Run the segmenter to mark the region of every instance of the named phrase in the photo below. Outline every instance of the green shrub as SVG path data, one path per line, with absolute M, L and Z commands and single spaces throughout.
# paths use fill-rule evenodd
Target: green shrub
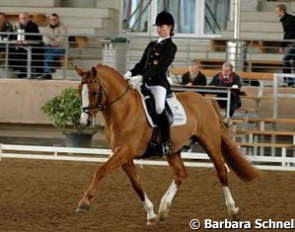
M 68 128 L 72 128 L 76 130 L 81 130 L 86 127 L 84 127 L 80 124 L 81 108 L 81 98 L 79 94 L 77 89 L 71 88 L 67 88 L 62 91 L 61 94 L 48 100 L 41 108 L 42 112 L 48 115 L 54 126 L 59 129 L 64 130 Z

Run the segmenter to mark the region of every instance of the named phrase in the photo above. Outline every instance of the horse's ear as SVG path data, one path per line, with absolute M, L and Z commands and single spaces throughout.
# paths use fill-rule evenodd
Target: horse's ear
M 92 76 L 96 77 L 97 73 L 97 71 L 96 67 L 92 66 L 91 72 Z
M 75 67 L 74 66 L 75 70 L 80 77 L 82 77 L 82 72 L 83 74 L 82 70 L 83 69 L 81 69 L 76 66 Z

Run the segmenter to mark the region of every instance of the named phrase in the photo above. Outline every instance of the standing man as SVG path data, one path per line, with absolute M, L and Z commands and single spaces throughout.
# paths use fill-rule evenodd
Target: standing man
M 210 84 L 209 85 L 217 86 L 234 88 L 235 89 L 239 89 L 241 88 L 241 84 L 240 77 L 234 72 L 233 71 L 233 66 L 230 62 L 225 62 L 222 66 L 222 70 L 214 76 Z M 230 117 L 232 117 L 234 113 L 234 112 L 237 108 L 241 107 L 241 101 L 239 95 L 234 91 L 231 92 L 230 109 Z M 226 105 L 226 101 L 222 100 L 219 100 L 218 102 L 221 108 L 225 108 L 227 104 Z M 221 98 L 227 97 L 223 94 L 218 94 L 218 97 L 223 97 Z
M 51 73 L 53 72 L 52 68 L 54 60 L 59 57 L 65 54 L 65 48 L 67 37 L 67 28 L 60 22 L 59 15 L 55 13 L 53 13 L 49 18 L 49 24 L 45 29 L 43 37 L 43 41 L 45 45 L 44 56 L 44 76 L 41 77 L 44 79 L 52 79 Z
M 282 4 L 278 4 L 275 8 L 275 12 L 276 14 L 280 19 L 284 32 L 284 40 L 295 40 L 295 18 L 294 16 L 287 13 L 286 5 Z M 294 68 L 293 63 L 295 60 L 295 41 L 293 42 L 282 42 L 281 45 L 280 52 L 285 52 L 285 54 L 283 58 L 283 73 L 292 73 L 292 69 Z M 288 86 L 293 86 L 295 83 L 295 78 L 286 77 L 285 80 L 286 81 Z

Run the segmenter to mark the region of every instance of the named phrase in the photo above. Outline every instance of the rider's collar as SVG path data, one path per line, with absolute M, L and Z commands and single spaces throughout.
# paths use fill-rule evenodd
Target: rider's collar
M 166 39 L 170 38 L 170 36 L 166 36 L 168 37 L 159 37 L 157 41 L 159 43 Z

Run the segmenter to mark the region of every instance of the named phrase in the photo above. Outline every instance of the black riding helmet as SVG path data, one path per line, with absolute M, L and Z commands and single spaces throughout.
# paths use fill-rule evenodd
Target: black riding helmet
M 157 16 L 156 19 L 155 26 L 168 25 L 172 25 L 172 28 L 174 28 L 174 19 L 172 15 L 168 12 L 164 10 L 165 11 L 160 12 Z

